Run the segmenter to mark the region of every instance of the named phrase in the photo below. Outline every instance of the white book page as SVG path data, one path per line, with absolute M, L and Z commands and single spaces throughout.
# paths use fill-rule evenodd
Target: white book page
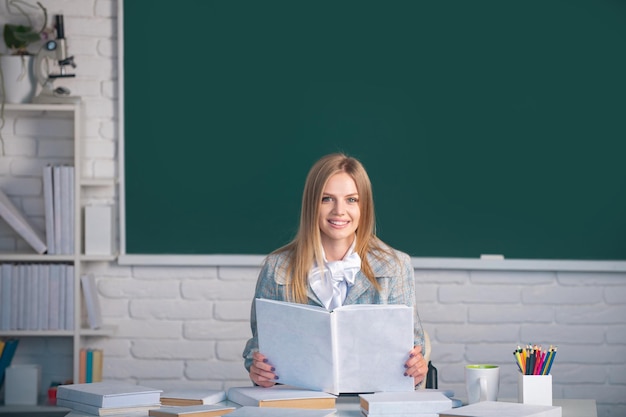
M 300 304 L 261 299 L 255 299 L 258 331 L 259 351 L 266 356 L 274 367 L 279 378 L 277 382 L 310 389 L 334 392 L 332 341 L 330 317 L 330 313 L 324 309 L 319 307 Z
M 405 305 L 362 305 L 343 306 L 333 311 L 337 337 L 337 350 L 339 369 L 339 391 L 343 393 L 386 391 L 412 391 L 414 387 L 413 377 L 404 376 L 404 365 L 413 346 L 413 309 Z

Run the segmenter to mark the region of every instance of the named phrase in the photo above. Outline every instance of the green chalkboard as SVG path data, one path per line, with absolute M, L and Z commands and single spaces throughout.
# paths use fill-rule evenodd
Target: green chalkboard
M 342 151 L 361 159 L 374 185 L 378 235 L 393 246 L 417 257 L 477 257 L 485 253 L 525 259 L 626 260 L 626 3 L 617 0 L 481 1 L 294 1 L 192 0 L 143 2 L 127 0 L 123 4 L 124 88 L 124 167 L 126 254 L 265 254 L 291 240 L 297 228 L 302 187 L 310 164 L 326 153 Z

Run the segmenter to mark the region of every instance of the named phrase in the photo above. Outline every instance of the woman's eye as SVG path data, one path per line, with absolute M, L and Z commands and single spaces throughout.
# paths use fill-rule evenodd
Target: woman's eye
M 348 198 L 348 202 L 351 203 L 358 203 L 358 198 L 354 197 L 350 197 L 352 198 Z
M 322 202 L 329 202 L 333 201 L 332 197 L 328 196 L 324 196 L 323 198 L 322 196 Z

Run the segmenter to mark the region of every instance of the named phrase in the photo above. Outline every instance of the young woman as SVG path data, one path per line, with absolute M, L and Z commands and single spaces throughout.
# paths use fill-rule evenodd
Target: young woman
M 425 378 L 428 367 L 422 355 L 424 339 L 415 303 L 414 272 L 408 255 L 390 247 L 376 237 L 374 207 L 372 189 L 368 175 L 361 163 L 354 158 L 339 153 L 325 156 L 316 162 L 308 173 L 303 194 L 299 230 L 293 241 L 268 255 L 259 274 L 254 298 L 262 298 L 322 306 L 329 310 L 348 304 L 403 304 L 414 307 L 414 348 L 406 354 L 405 375 L 413 377 L 416 385 Z M 251 316 L 252 337 L 244 349 L 243 356 L 252 381 L 259 386 L 268 387 L 278 382 L 280 373 L 258 349 L 255 309 L 253 301 Z

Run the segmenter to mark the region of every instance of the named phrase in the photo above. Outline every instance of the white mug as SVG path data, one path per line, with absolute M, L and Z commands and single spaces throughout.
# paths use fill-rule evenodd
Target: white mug
M 499 366 L 495 365 L 481 364 L 472 364 L 466 366 L 465 369 L 466 388 L 468 399 L 468 403 L 471 404 L 483 401 L 496 401 L 497 399 L 499 388 Z

